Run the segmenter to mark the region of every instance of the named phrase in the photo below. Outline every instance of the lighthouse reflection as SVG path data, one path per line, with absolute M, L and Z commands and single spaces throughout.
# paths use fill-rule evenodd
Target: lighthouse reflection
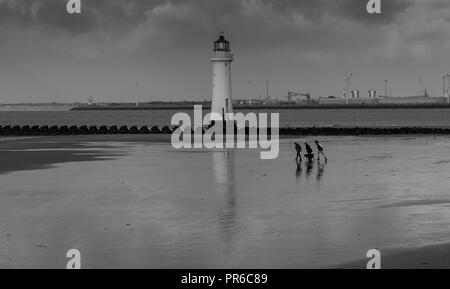
M 212 152 L 213 173 L 215 182 L 215 188 L 219 201 L 218 205 L 219 211 L 218 220 L 223 233 L 223 237 L 225 241 L 231 241 L 235 238 L 236 232 L 236 219 L 237 215 L 236 204 L 236 195 L 234 169 L 234 159 L 235 155 L 233 150 L 229 150 L 223 151 Z

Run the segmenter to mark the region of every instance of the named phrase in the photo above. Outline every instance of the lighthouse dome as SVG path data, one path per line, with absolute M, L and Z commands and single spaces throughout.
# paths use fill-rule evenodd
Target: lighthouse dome
M 226 40 L 224 36 L 222 35 L 220 35 L 218 41 L 217 39 L 214 43 L 214 51 L 230 51 L 230 42 Z

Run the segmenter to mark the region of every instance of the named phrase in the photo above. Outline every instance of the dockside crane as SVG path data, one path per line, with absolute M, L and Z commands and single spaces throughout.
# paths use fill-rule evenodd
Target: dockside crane
M 420 85 L 424 92 L 424 96 L 426 97 L 429 97 L 428 90 L 427 90 L 422 77 L 420 75 L 419 77 L 419 81 Z
M 353 76 L 353 73 L 351 73 L 346 79 L 345 87 L 344 92 L 344 97 L 346 104 L 348 104 L 349 88 L 350 88 Z
M 87 99 L 87 105 L 90 106 L 91 106 L 95 104 L 94 98 L 91 96 L 90 95 Z

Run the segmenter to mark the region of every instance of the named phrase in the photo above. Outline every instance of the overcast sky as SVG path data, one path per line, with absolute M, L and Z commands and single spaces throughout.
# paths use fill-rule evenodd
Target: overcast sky
M 0 102 L 12 102 L 85 101 L 91 94 L 98 102 L 117 101 L 134 101 L 136 94 L 135 80 L 139 83 L 140 101 L 163 100 L 202 100 L 211 98 L 211 64 L 209 60 L 212 43 L 223 29 L 235 55 L 233 66 L 233 98 L 243 98 L 265 96 L 265 81 L 270 79 L 272 96 L 282 97 L 289 91 L 308 92 L 314 97 L 334 95 L 341 97 L 348 73 L 354 73 L 353 87 L 364 95 L 372 88 L 384 93 L 384 79 L 388 79 L 394 95 L 416 95 L 422 93 L 418 78 L 422 76 L 432 96 L 440 96 L 442 89 L 442 75 L 450 72 L 450 0 L 382 0 L 383 15 L 368 15 L 365 9 L 367 0 L 186 0 L 82 0 L 83 15 L 68 15 L 65 10 L 66 0 L 0 0 Z

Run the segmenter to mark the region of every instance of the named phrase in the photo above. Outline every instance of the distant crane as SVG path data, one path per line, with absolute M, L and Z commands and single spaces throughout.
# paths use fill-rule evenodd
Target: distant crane
M 388 95 L 388 80 L 385 80 L 385 95 L 384 95 L 387 99 Z
M 348 104 L 349 88 L 350 88 L 353 76 L 352 72 L 346 79 L 344 94 L 344 98 L 346 102 L 346 104 Z
M 420 85 L 424 92 L 424 96 L 426 97 L 429 97 L 428 90 L 427 90 L 422 77 L 420 75 L 419 77 L 419 81 Z
M 448 74 L 445 76 L 444 77 L 444 88 L 445 86 L 445 77 L 447 78 L 447 89 L 445 93 L 444 92 L 444 97 L 448 98 L 447 99 L 447 104 L 450 104 L 450 75 Z M 445 91 L 445 88 L 444 89 Z
M 87 102 L 88 106 L 90 106 L 95 104 L 94 98 L 91 96 L 90 96 L 86 99 L 88 99 Z
M 448 74 L 446 75 L 447 81 L 447 96 L 449 94 L 450 90 L 450 75 Z
M 138 107 L 139 105 L 139 85 L 138 81 L 135 80 L 134 83 L 135 83 L 136 95 L 136 102 L 135 106 Z
M 306 102 L 309 103 L 311 103 L 311 95 L 308 93 L 301 93 L 293 92 L 289 91 L 286 97 L 288 98 L 288 102 L 291 103 L 293 102 L 293 98 L 301 96 L 306 98 Z

